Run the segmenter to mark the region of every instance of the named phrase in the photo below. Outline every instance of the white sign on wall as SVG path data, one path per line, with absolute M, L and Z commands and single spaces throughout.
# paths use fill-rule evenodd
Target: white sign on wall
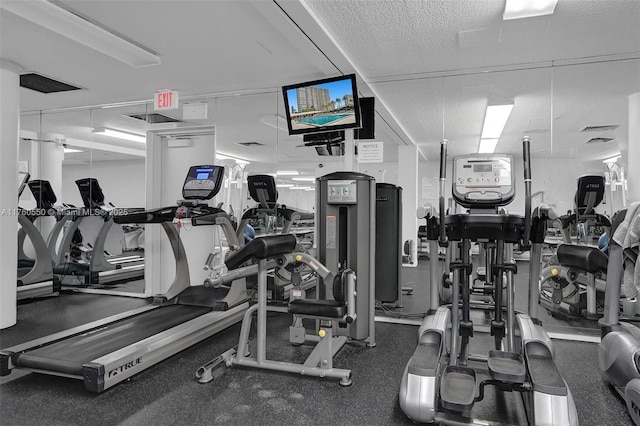
M 383 142 L 378 141 L 374 142 L 369 141 L 367 142 L 359 142 L 357 146 L 358 146 L 358 163 L 372 163 L 383 162 Z

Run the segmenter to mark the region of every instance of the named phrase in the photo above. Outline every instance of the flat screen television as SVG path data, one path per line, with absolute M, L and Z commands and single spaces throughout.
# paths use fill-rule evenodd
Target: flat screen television
M 312 81 L 283 87 L 283 92 L 289 135 L 325 132 L 335 130 L 361 127 L 361 121 L 359 101 L 357 91 L 355 74 Z

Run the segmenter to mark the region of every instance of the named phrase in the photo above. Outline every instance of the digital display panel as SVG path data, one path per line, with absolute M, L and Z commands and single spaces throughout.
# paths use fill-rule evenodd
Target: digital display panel
M 473 171 L 476 172 L 491 172 L 492 170 L 492 165 L 490 164 L 477 164 L 473 166 Z
M 340 129 L 361 127 L 360 109 L 356 85 L 355 74 L 343 76 L 297 84 L 283 87 L 283 91 L 289 134 L 299 134 L 325 132 Z
M 196 172 L 197 172 L 196 177 L 197 180 L 205 180 L 209 179 L 213 170 L 214 169 L 197 169 Z

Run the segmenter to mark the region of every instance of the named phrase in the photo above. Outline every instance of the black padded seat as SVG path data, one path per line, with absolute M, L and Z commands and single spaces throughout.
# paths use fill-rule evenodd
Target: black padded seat
M 566 244 L 561 244 L 557 250 L 557 255 L 558 261 L 561 265 L 575 268 L 592 273 L 607 269 L 608 256 L 606 255 L 597 248 L 586 246 L 582 246 Z
M 328 317 L 329 318 L 342 318 L 346 315 L 347 309 L 346 305 L 334 300 L 295 299 L 290 302 L 289 307 L 289 313 L 303 315 Z
M 263 259 L 274 257 L 281 254 L 290 253 L 294 251 L 297 243 L 296 237 L 291 234 L 281 234 L 256 238 L 248 243 L 239 250 L 230 255 L 225 261 L 225 263 L 229 270 L 233 270 L 252 258 Z

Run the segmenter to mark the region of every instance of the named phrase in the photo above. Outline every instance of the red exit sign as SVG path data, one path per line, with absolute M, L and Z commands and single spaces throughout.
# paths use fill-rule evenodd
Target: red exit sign
M 176 91 L 163 90 L 155 93 L 154 100 L 154 108 L 156 111 L 161 110 L 169 110 L 178 108 L 178 92 Z

